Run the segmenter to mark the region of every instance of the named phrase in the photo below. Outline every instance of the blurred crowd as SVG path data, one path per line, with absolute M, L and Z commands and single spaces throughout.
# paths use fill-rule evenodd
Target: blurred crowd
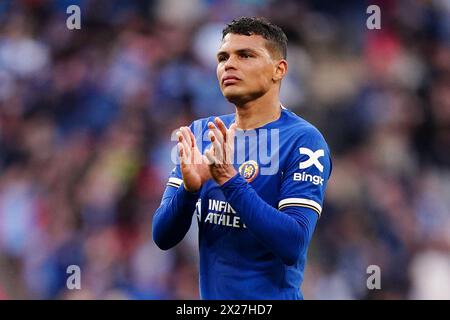
M 198 299 L 198 262 L 196 221 L 185 239 L 171 251 L 160 251 L 152 241 L 151 218 L 159 203 L 172 167 L 173 130 L 198 118 L 235 112 L 220 93 L 215 73 L 215 57 L 224 24 L 242 15 L 265 16 L 284 29 L 289 39 L 289 73 L 282 85 L 282 103 L 320 129 L 332 150 L 333 170 L 321 216 L 309 250 L 303 292 L 306 299 L 450 299 L 450 1 L 442 0 L 359 1 L 178 0 L 0 0 L 0 299 Z M 378 4 L 381 9 L 381 30 L 369 30 L 366 26 L 368 4 Z M 73 3 L 81 7 L 81 30 L 68 30 L 66 8 Z M 68 265 L 81 266 L 81 290 L 67 290 Z M 370 264 L 381 267 L 381 290 L 368 290 L 366 284 Z

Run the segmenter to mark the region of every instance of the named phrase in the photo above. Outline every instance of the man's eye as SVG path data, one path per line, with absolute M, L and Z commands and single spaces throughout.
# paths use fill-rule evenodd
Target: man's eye
M 219 62 L 222 62 L 226 60 L 226 57 L 222 56 L 219 56 L 218 59 Z
M 242 58 L 249 58 L 252 56 L 250 54 L 246 54 L 244 53 L 240 55 Z

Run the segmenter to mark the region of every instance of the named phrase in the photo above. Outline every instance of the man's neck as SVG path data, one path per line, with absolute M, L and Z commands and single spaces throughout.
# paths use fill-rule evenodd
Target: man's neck
M 236 106 L 236 124 L 239 129 L 247 130 L 257 128 L 276 120 L 280 117 L 281 111 L 281 104 L 279 100 L 278 95 L 274 97 L 264 96 L 259 98 L 255 100 L 250 101 L 242 105 Z

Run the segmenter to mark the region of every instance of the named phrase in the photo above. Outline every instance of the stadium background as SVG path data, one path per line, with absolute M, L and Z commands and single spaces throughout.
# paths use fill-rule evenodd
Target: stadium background
M 173 130 L 199 117 L 234 112 L 221 96 L 215 77 L 215 54 L 224 22 L 243 15 L 263 15 L 283 27 L 289 38 L 289 74 L 282 84 L 282 103 L 317 126 L 328 140 L 333 156 L 333 174 L 328 187 L 324 210 L 311 244 L 303 289 L 306 299 L 450 299 L 450 2 L 445 0 L 413 1 L 297 1 L 217 0 L 149 1 L 87 0 L 83 1 L 0 0 L 0 297 L 7 299 L 198 299 L 196 231 L 195 225 L 182 243 L 170 251 L 160 251 L 151 240 L 151 220 L 172 166 L 169 155 L 175 143 L 169 139 Z M 66 267 L 72 264 L 81 266 L 82 290 L 66 290 Z M 66 9 L 71 3 L 81 6 L 81 30 L 68 31 Z M 366 8 L 370 3 L 381 6 L 381 30 L 368 30 Z M 373 264 L 381 267 L 381 290 L 368 291 L 366 267 Z

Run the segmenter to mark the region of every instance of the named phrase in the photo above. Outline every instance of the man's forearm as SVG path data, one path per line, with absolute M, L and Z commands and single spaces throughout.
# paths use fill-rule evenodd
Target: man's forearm
M 163 250 L 170 249 L 181 241 L 189 230 L 192 220 L 192 216 L 200 193 L 191 193 L 185 190 L 183 184 L 177 189 L 171 187 L 167 187 L 162 199 L 160 207 L 156 211 L 153 217 L 152 227 L 153 241 Z
M 265 202 L 249 184 L 238 174 L 221 186 L 222 190 L 230 204 L 246 225 L 254 234 L 258 239 L 283 260 L 284 264 L 291 265 L 297 261 L 300 254 L 307 246 L 317 221 L 317 215 L 302 208 L 295 207 L 289 208 L 282 212 L 274 208 Z

